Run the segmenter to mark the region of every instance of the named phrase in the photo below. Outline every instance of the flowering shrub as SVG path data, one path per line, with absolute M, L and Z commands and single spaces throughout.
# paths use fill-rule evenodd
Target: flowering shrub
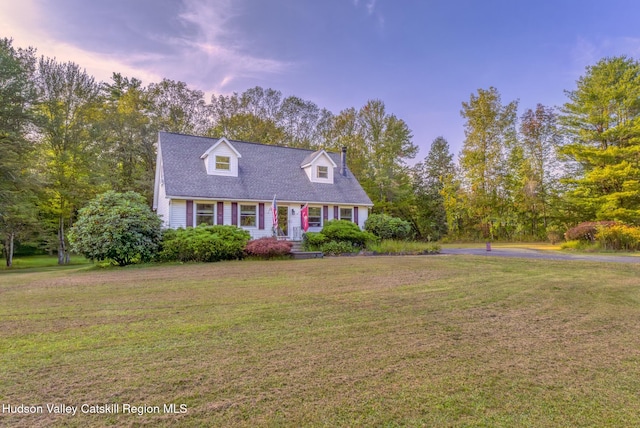
M 292 243 L 287 241 L 280 241 L 272 237 L 265 237 L 250 241 L 249 241 L 245 249 L 245 254 L 248 256 L 254 256 L 264 258 L 269 258 L 288 255 L 291 253 Z
M 598 230 L 598 228 L 606 228 L 618 225 L 618 223 L 614 221 L 597 221 L 595 222 L 585 222 L 581 223 L 574 227 L 568 230 L 565 234 L 565 238 L 567 241 L 576 240 L 580 240 L 592 242 L 596 241 L 596 233 Z
M 621 251 L 619 250 L 632 251 L 640 250 L 640 228 L 623 225 L 615 225 L 608 227 L 598 227 L 595 237 L 600 244 L 602 248 L 612 250 Z

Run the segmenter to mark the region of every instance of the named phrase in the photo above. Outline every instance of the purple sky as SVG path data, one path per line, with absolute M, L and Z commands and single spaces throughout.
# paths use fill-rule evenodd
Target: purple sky
M 273 0 L 24 0 L 0 2 L 0 37 L 13 37 L 15 47 L 35 46 L 40 54 L 78 63 L 99 80 L 108 81 L 113 71 L 151 83 L 165 77 L 183 81 L 209 95 L 240 92 L 255 86 L 270 87 L 311 101 L 336 113 L 347 107 L 361 107 L 369 99 L 383 99 L 388 111 L 407 122 L 421 151 L 415 161 L 424 159 L 434 138 L 444 135 L 457 155 L 464 140 L 464 123 L 460 115 L 461 104 L 480 88 L 497 87 L 504 103 L 520 99 L 520 113 L 538 103 L 556 107 L 565 102 L 564 90 L 574 90 L 576 79 L 602 57 L 618 55 L 640 56 L 640 2 L 628 0 L 592 1 L 456 0 Z

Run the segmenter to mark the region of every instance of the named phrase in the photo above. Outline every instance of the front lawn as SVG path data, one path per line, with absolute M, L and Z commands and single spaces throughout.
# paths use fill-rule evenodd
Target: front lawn
M 0 425 L 13 426 L 376 426 L 640 426 L 640 265 L 454 256 L 407 256 L 228 262 L 98 270 L 90 269 L 2 272 L 0 284 L 0 405 L 43 406 L 43 414 L 0 414 Z M 49 415 L 46 405 L 54 402 L 79 407 L 77 414 Z M 119 405 L 117 413 L 84 414 L 81 405 Z

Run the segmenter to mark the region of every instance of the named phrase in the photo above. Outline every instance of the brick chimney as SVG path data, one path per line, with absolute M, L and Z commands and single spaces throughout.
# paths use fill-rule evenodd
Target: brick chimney
M 343 145 L 341 155 L 341 161 L 340 174 L 346 177 L 347 175 L 346 161 L 347 147 Z

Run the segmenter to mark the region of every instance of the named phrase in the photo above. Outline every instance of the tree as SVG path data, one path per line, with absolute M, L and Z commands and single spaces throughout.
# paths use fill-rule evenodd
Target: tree
M 499 92 L 491 86 L 488 90 L 479 89 L 477 95 L 472 94 L 469 103 L 463 101 L 461 115 L 465 120 L 465 139 L 460 158 L 460 165 L 464 178 L 464 185 L 469 193 L 470 213 L 474 220 L 476 231 L 481 237 L 495 238 L 504 233 L 500 231 L 511 222 L 509 197 L 506 182 L 508 171 L 506 162 L 510 149 L 516 144 L 516 114 L 518 102 L 514 101 L 503 106 Z
M 209 107 L 205 104 L 203 91 L 188 88 L 186 83 L 168 79 L 164 79 L 159 83 L 154 83 L 148 86 L 148 96 L 151 103 L 150 112 L 150 119 L 155 131 L 161 131 L 199 135 L 205 135 L 211 125 Z
M 569 185 L 567 197 L 582 220 L 615 220 L 636 224 L 640 223 L 640 64 L 635 60 L 622 56 L 603 59 L 593 66 L 587 67 L 585 76 L 579 77 L 576 90 L 565 92 L 570 101 L 564 104 L 560 118 L 568 143 L 560 149 L 571 167 L 570 173 L 563 181 Z
M 152 127 L 150 120 L 150 113 L 151 103 L 148 98 L 148 93 L 141 85 L 141 81 L 137 79 L 124 77 L 118 73 L 114 73 L 112 77 L 112 83 L 105 83 L 101 85 L 102 106 L 99 119 L 96 124 L 99 128 L 99 139 L 102 143 L 100 157 L 105 179 L 111 184 L 111 188 L 117 191 L 126 191 L 131 190 L 144 195 L 150 202 L 152 198 L 152 192 L 155 169 L 157 130 Z
M 240 94 L 236 93 L 226 96 L 211 97 L 211 110 L 215 126 L 207 133 L 214 137 L 225 136 L 229 138 L 291 147 L 310 148 L 320 147 L 324 141 L 324 135 L 332 115 L 328 110 L 319 108 L 315 103 L 293 96 L 283 98 L 280 91 L 258 87 L 254 87 Z
M 432 142 L 430 150 L 422 163 L 418 163 L 413 169 L 413 182 L 416 199 L 416 217 L 415 222 L 418 226 L 418 232 L 422 238 L 436 240 L 447 234 L 448 230 L 446 212 L 444 202 L 443 190 L 447 181 L 451 179 L 454 172 L 453 156 L 450 151 L 448 142 L 442 137 L 438 137 Z
M 21 237 L 36 225 L 35 214 L 33 177 L 29 169 L 33 145 L 27 136 L 33 122 L 33 105 L 35 101 L 35 92 L 32 79 L 35 68 L 35 54 L 33 49 L 17 49 L 12 46 L 12 39 L 0 39 L 0 236 L 7 267 L 12 265 L 15 240 Z
M 111 260 L 121 266 L 151 260 L 157 252 L 161 238 L 161 220 L 148 206 L 144 197 L 134 192 L 118 193 L 111 190 L 96 197 L 85 207 L 79 210 L 78 220 L 70 230 L 69 236 L 73 249 L 91 260 Z
M 552 200 L 557 190 L 558 175 L 560 170 L 557 157 L 557 151 L 561 144 L 561 136 L 557 122 L 557 115 L 553 109 L 538 104 L 535 110 L 529 109 L 522 115 L 520 126 L 520 144 L 522 151 L 520 193 L 521 211 L 529 219 L 531 236 L 544 237 L 548 226 Z
M 39 167 L 45 183 L 44 196 L 41 209 L 48 217 L 57 236 L 58 264 L 68 263 L 70 255 L 67 246 L 66 229 L 72 225 L 76 210 L 101 189 L 106 187 L 100 176 L 96 174 L 99 158 L 99 149 L 94 137 L 99 88 L 94 79 L 72 62 L 58 63 L 52 59 L 42 57 L 38 64 L 36 80 L 38 95 L 37 118 L 40 137 L 39 146 Z
M 333 121 L 334 129 L 329 133 L 330 139 L 326 145 L 337 151 L 346 146 L 348 150 L 347 160 L 349 168 L 359 181 L 376 206 L 377 211 L 400 217 L 408 220 L 412 218 L 410 211 L 413 195 L 409 168 L 405 161 L 414 157 L 419 149 L 413 143 L 410 129 L 404 121 L 391 114 L 387 114 L 384 103 L 379 100 L 370 100 L 360 110 L 348 109 L 341 112 Z

